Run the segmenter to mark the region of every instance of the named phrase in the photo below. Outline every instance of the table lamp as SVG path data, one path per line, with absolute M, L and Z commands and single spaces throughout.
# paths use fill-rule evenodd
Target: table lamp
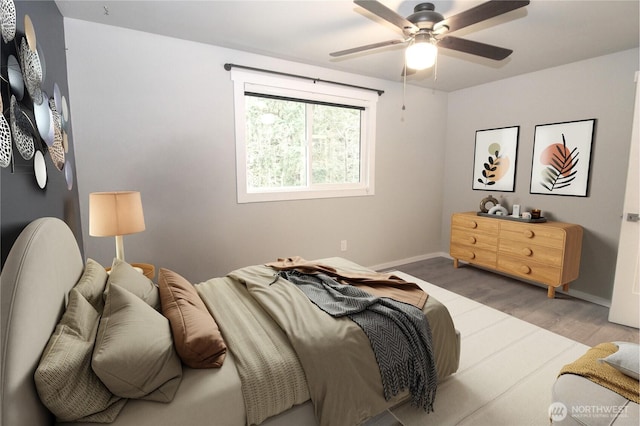
M 115 236 L 116 244 L 116 258 L 125 262 L 124 256 L 123 235 L 137 233 L 145 230 L 145 226 L 142 206 L 140 192 L 134 191 L 119 191 L 117 192 L 100 192 L 90 193 L 89 198 L 89 208 L 90 212 L 89 223 L 89 234 L 92 236 Z

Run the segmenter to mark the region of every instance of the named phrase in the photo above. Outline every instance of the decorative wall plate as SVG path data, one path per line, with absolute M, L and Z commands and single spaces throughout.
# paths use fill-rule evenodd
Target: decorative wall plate
M 64 170 L 65 178 L 67 185 L 68 190 L 70 190 L 73 188 L 73 184 L 74 176 L 72 164 L 67 160 L 65 163 Z
M 44 82 L 46 81 L 47 73 L 46 58 L 42 49 L 41 45 L 37 45 L 36 49 L 40 63 L 42 73 L 42 77 L 41 81 Z
M 24 82 L 22 73 L 20 65 L 17 58 L 13 55 L 9 55 L 7 61 L 7 72 L 9 81 L 9 85 L 11 89 L 11 93 L 16 96 L 17 100 L 22 100 L 24 95 Z
M 62 109 L 61 111 L 62 115 L 62 128 L 67 132 L 69 131 L 68 127 L 69 121 L 69 113 L 68 104 L 65 96 L 64 95 L 61 97 Z
M 37 42 L 35 30 L 31 19 L 29 15 L 25 14 L 24 21 L 25 34 L 26 38 L 29 48 L 32 52 L 36 51 Z
M 58 113 L 60 117 L 60 120 L 62 120 L 62 105 L 61 92 L 59 87 L 57 83 L 54 82 L 53 98 L 54 100 L 55 105 L 55 109 Z
M 50 156 L 55 166 L 58 170 L 62 171 L 65 165 L 65 152 L 63 144 L 63 140 L 60 115 L 55 108 L 55 102 L 53 98 L 49 98 L 49 103 L 53 119 L 52 120 L 54 137 L 53 138 L 53 142 L 49 149 Z
M 63 148 L 65 153 L 68 153 L 69 149 L 68 135 L 66 131 L 62 130 L 63 144 Z
M 15 5 L 13 0 L 0 0 L 0 29 L 4 42 L 8 43 L 15 38 L 16 30 L 16 12 Z
M 49 102 L 44 102 L 44 101 L 39 104 L 34 104 L 34 114 L 38 131 L 42 139 L 48 146 L 52 146 L 54 142 L 54 127 L 52 113 L 49 106 Z M 44 99 L 46 99 L 48 95 L 44 92 L 41 92 Z
M 7 167 L 11 163 L 12 155 L 12 141 L 10 128 L 9 124 L 3 114 L 0 113 L 0 167 Z
M 38 186 L 43 190 L 46 186 L 48 178 L 47 172 L 46 165 L 43 153 L 39 150 L 36 150 L 34 157 L 34 172 Z
M 31 124 L 28 119 L 20 109 L 14 96 L 12 94 L 10 108 L 10 125 L 14 141 L 17 148 L 21 155 L 25 160 L 29 160 L 33 157 L 35 148 L 34 147 L 33 136 L 25 130 L 30 127 Z
M 31 51 L 27 44 L 25 38 L 22 38 L 20 52 L 25 84 L 28 92 L 35 104 L 40 104 L 43 102 L 43 98 L 41 89 L 42 79 L 42 69 L 37 51 Z

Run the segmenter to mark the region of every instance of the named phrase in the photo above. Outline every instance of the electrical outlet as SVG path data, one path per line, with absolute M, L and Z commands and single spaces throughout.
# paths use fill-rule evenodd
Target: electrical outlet
M 341 240 L 340 245 L 340 250 L 344 252 L 347 251 L 347 240 Z

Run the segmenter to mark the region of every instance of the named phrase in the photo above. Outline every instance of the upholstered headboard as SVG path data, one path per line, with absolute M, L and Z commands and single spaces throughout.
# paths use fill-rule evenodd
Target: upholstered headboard
M 34 384 L 34 373 L 47 342 L 64 311 L 66 297 L 69 291 L 82 276 L 84 265 L 78 245 L 72 232 L 64 222 L 56 218 L 40 218 L 28 225 L 22 232 L 12 247 L 0 276 L 1 354 L 0 383 L 0 424 L 4 426 L 39 425 L 53 425 L 53 417 L 40 401 Z

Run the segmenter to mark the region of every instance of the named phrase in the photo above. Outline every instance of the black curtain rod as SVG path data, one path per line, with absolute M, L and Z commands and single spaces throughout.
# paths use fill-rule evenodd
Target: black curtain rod
M 299 78 L 308 80 L 312 80 L 314 83 L 321 82 L 354 88 L 372 91 L 376 91 L 379 97 L 385 92 L 382 90 L 376 89 L 344 83 L 304 76 L 276 71 L 257 68 L 239 65 L 230 63 L 226 63 L 224 66 L 225 70 L 230 71 L 233 67 L 238 68 L 262 72 L 274 74 L 291 77 Z

